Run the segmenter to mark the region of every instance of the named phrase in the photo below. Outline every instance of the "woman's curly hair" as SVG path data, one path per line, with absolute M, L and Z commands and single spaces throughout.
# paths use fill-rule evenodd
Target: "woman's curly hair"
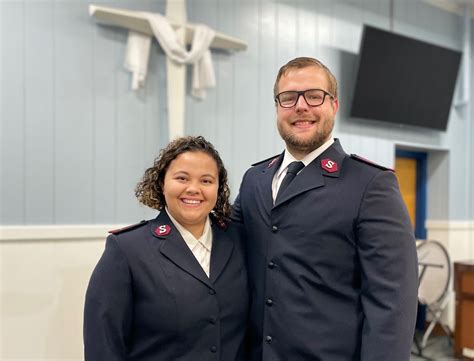
M 154 161 L 153 166 L 146 170 L 141 180 L 137 185 L 135 189 L 135 195 L 141 203 L 153 209 L 162 210 L 166 204 L 163 192 L 164 180 L 167 171 L 171 162 L 181 154 L 188 152 L 204 152 L 213 158 L 217 164 L 219 181 L 218 187 L 216 204 L 213 210 L 211 211 L 219 224 L 224 225 L 230 220 L 231 208 L 229 201 L 230 191 L 228 184 L 227 172 L 221 159 L 218 152 L 211 143 L 201 136 L 189 136 L 179 138 L 169 143 L 165 148 L 161 150 L 159 155 Z

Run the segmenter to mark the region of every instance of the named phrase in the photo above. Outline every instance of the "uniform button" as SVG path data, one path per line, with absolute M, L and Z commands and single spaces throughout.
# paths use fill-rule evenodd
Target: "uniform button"
M 273 300 L 270 298 L 266 300 L 266 304 L 269 306 L 272 306 L 273 304 Z
M 216 293 L 217 292 L 213 289 L 209 289 L 209 291 L 208 291 L 210 295 L 215 295 Z
M 271 269 L 274 269 L 275 267 L 275 263 L 271 261 L 268 263 L 268 267 Z
M 278 229 L 278 227 L 274 225 L 273 227 L 272 225 L 272 232 L 276 232 Z
M 210 349 L 211 352 L 213 353 L 217 352 L 217 347 L 216 346 L 212 346 Z
M 272 337 L 268 335 L 265 337 L 265 341 L 268 343 L 271 343 L 272 341 Z

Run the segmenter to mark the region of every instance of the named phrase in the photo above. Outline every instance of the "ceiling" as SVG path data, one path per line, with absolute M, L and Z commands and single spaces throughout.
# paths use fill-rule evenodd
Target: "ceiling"
M 432 5 L 443 9 L 444 10 L 462 15 L 464 11 L 464 5 L 466 4 L 470 4 L 471 6 L 471 17 L 474 17 L 474 0 L 423 0 L 423 1 Z

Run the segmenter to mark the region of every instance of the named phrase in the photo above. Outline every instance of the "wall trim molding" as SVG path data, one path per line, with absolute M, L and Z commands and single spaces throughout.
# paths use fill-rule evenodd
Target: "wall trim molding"
M 474 221 L 460 221 L 438 220 L 427 220 L 425 224 L 425 225 L 427 229 L 446 230 L 473 230 L 474 228 Z
M 24 226 L 20 225 L 16 226 L 0 226 L 0 242 L 23 241 L 44 241 L 55 240 L 59 241 L 80 240 L 85 240 L 106 239 L 109 230 L 117 229 L 123 227 L 123 225 L 113 224 L 98 224 L 96 225 L 30 225 Z

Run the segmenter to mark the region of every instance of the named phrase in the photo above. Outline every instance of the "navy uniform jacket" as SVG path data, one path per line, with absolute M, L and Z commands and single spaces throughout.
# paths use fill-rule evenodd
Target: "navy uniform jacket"
M 246 249 L 252 304 L 250 316 L 252 361 L 301 361 L 305 360 L 338 361 L 402 361 L 409 360 L 414 331 L 417 303 L 417 260 L 413 230 L 393 172 L 347 155 L 337 141 L 299 173 L 274 206 L 272 198 L 272 180 L 283 159 L 282 155 L 272 161 L 261 162 L 248 170 L 244 176 L 234 207 L 233 220 L 244 223 L 246 232 Z
M 212 224 L 213 240 L 209 279 L 169 218 L 164 210 L 155 219 L 129 228 L 108 237 L 105 250 L 92 275 L 86 295 L 84 321 L 85 361 L 195 361 L 199 360 L 232 361 L 248 361 L 243 352 L 243 344 L 248 311 L 247 275 L 237 227 L 233 224 L 224 230 Z

